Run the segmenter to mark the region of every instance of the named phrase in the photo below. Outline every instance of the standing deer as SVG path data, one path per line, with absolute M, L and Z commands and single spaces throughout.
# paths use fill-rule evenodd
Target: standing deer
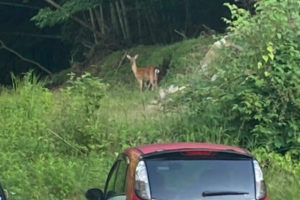
M 153 89 L 153 88 L 157 87 L 157 85 L 159 69 L 157 69 L 153 66 L 138 68 L 136 64 L 136 60 L 138 57 L 138 55 L 136 55 L 133 57 L 132 57 L 129 55 L 127 55 L 127 57 L 130 61 L 131 62 L 132 70 L 135 76 L 135 77 L 139 83 L 140 87 L 140 91 L 142 91 L 144 83 L 149 81 L 148 90 L 151 86 L 152 91 Z

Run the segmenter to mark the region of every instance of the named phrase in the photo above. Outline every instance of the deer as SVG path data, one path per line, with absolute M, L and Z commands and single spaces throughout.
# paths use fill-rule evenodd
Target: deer
M 138 82 L 140 87 L 140 91 L 144 90 L 143 89 L 143 85 L 147 82 L 149 81 L 148 88 L 149 90 L 151 86 L 151 88 L 152 90 L 157 87 L 158 75 L 160 71 L 156 67 L 152 66 L 144 67 L 137 67 L 136 60 L 138 58 L 138 54 L 133 57 L 130 56 L 130 55 L 126 55 L 129 60 L 131 64 L 132 70 L 134 74 L 134 75 Z

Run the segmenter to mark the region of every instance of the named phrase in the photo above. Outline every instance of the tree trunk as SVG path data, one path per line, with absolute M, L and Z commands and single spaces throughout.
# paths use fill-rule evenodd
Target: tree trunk
M 150 33 L 152 40 L 153 43 L 157 42 L 156 41 L 156 37 L 154 29 L 155 21 L 153 18 L 152 12 L 152 8 L 151 1 L 148 1 L 149 5 L 150 4 L 146 10 L 147 10 L 147 13 L 144 15 L 146 15 L 146 19 L 148 23 L 148 29 Z
M 124 39 L 127 40 L 127 36 L 126 34 L 124 22 L 122 16 L 121 9 L 118 1 L 115 1 L 115 5 L 119 21 L 119 22 L 123 36 Z
M 188 30 L 190 22 L 191 17 L 190 12 L 190 5 L 189 0 L 185 0 L 185 28 L 184 32 L 187 33 L 188 33 Z
M 94 16 L 93 12 L 91 8 L 89 8 L 89 12 L 91 24 L 93 29 L 96 30 L 95 19 L 94 21 Z M 94 40 L 96 44 L 98 43 L 97 36 L 94 32 L 93 34 L 94 36 Z
M 98 25 L 100 30 L 103 35 L 105 35 L 105 24 L 103 10 L 102 3 L 101 5 L 100 3 L 99 8 L 97 11 L 95 8 L 95 13 Z
M 100 4 L 100 14 L 102 25 L 101 30 L 103 33 L 104 35 L 105 33 L 105 21 L 104 17 L 103 8 L 102 4 Z
M 110 6 L 111 22 L 113 30 L 114 34 L 115 32 L 118 37 L 120 34 L 118 28 L 118 23 L 116 17 L 116 12 L 114 6 L 112 2 L 110 2 Z
M 136 0 L 135 4 L 136 4 L 135 8 L 137 12 L 136 16 L 135 16 L 137 20 L 138 34 L 137 34 L 139 41 L 140 42 L 141 42 L 142 36 L 142 17 L 140 9 L 141 9 L 140 2 L 140 0 Z
M 130 34 L 130 30 L 127 16 L 127 10 L 125 5 L 124 0 L 120 0 L 121 7 L 123 19 L 124 21 L 124 25 L 127 37 L 127 39 L 130 43 L 130 38 L 131 38 Z
M 155 40 L 155 35 L 153 30 L 150 17 L 147 15 L 146 14 L 146 19 L 148 26 L 148 30 L 150 34 L 152 41 L 152 43 L 155 43 L 156 39 Z

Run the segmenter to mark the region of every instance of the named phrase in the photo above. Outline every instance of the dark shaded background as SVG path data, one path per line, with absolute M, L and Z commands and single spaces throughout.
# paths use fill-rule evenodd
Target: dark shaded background
M 38 13 L 39 9 L 49 5 L 40 0 L 32 0 L 26 3 L 20 0 L 0 0 L 0 38 L 8 47 L 13 49 L 25 57 L 37 61 L 52 72 L 56 72 L 69 67 L 70 53 L 73 47 L 72 42 L 72 34 L 76 34 L 76 24 L 69 22 L 49 28 L 39 29 L 30 19 Z M 162 11 L 164 15 L 160 16 L 162 13 L 156 12 L 157 16 L 153 19 L 158 19 L 149 28 L 155 30 L 155 36 L 146 32 L 138 36 L 134 30 L 131 43 L 126 45 L 126 48 L 138 44 L 170 43 L 182 40 L 182 37 L 174 32 L 175 29 L 179 31 L 184 31 L 187 37 L 195 37 L 207 30 L 202 26 L 205 25 L 219 33 L 225 32 L 226 25 L 221 18 L 230 16 L 229 10 L 223 6 L 224 2 L 229 2 L 233 3 L 233 0 L 173 0 L 163 1 L 163 3 L 158 4 L 160 0 L 152 0 L 147 9 L 143 12 L 146 16 L 149 8 L 155 9 L 159 5 L 163 5 Z M 42 75 L 46 74 L 35 66 L 31 64 L 24 62 L 14 55 L 0 48 L 0 84 L 11 84 L 10 72 L 16 75 L 22 74 L 32 69 Z M 185 2 L 190 1 L 190 6 L 188 7 L 190 20 L 186 24 L 186 11 Z M 128 12 L 130 21 L 135 20 L 130 13 L 136 12 L 131 8 Z M 67 34 L 65 31 L 68 27 L 72 27 Z M 114 40 L 120 43 L 116 34 Z M 125 46 L 120 45 L 120 48 L 125 48 Z M 171 17 L 162 18 L 167 15 Z M 147 24 L 142 24 L 147 28 Z M 129 6 L 132 2 L 128 1 Z
M 41 29 L 36 27 L 34 23 L 30 21 L 31 17 L 37 14 L 39 8 L 46 6 L 47 5 L 40 0 L 35 0 L 24 4 L 20 1 L 6 1 L 0 0 L 0 39 L 4 42 L 6 46 L 18 52 L 25 57 L 37 61 L 51 71 L 55 72 L 68 67 L 68 55 L 70 50 L 69 45 L 61 40 L 61 26 L 57 26 L 52 28 L 47 28 Z M 6 50 L 0 49 L 0 83 L 5 84 L 10 84 L 11 82 L 10 73 L 12 72 L 17 75 L 22 74 L 32 69 L 43 75 L 45 74 L 35 66 L 25 62 Z M 15 3 L 26 6 L 24 7 L 18 7 L 15 5 L 6 5 L 7 2 L 10 3 Z

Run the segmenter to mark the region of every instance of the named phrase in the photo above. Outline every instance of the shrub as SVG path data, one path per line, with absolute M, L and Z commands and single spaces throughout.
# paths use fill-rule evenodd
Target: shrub
M 251 149 L 261 147 L 281 153 L 290 152 L 296 157 L 300 157 L 300 133 L 299 129 L 300 119 L 300 89 L 299 85 L 300 77 L 300 69 L 299 65 L 300 57 L 300 26 L 296 25 L 300 23 L 300 3 L 296 0 L 287 1 L 265 0 L 256 2 L 256 15 L 251 16 L 249 12 L 232 5 L 227 4 L 232 13 L 232 19 L 226 21 L 229 25 L 229 35 L 227 39 L 241 46 L 243 50 L 238 52 L 234 49 L 224 48 L 216 53 L 220 56 L 210 64 L 208 72 L 190 76 L 188 83 L 190 87 L 176 100 L 188 104 L 189 108 L 187 112 L 191 122 L 195 121 L 201 122 L 195 127 L 195 131 L 204 129 L 212 136 L 216 131 L 225 136 L 230 135 L 238 144 Z M 211 81 L 210 76 L 217 75 L 217 81 Z

